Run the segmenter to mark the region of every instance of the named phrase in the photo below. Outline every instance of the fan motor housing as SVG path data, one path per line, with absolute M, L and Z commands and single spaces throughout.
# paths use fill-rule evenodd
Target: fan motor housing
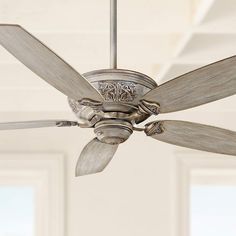
M 118 69 L 106 69 L 100 70 L 93 71 L 83 74 L 88 81 L 99 91 L 104 98 L 105 101 L 103 106 L 105 111 L 110 111 L 129 112 L 135 108 L 138 104 L 140 99 L 148 92 L 153 89 L 157 87 L 157 85 L 154 80 L 147 76 L 141 73 L 135 71 Z
M 119 69 L 103 69 L 89 72 L 82 75 L 100 92 L 104 99 L 102 111 L 105 112 L 110 112 L 120 114 L 130 114 L 138 109 L 138 105 L 141 98 L 147 93 L 151 90 L 157 87 L 157 85 L 154 80 L 147 76 L 141 73 L 134 71 Z M 79 121 L 86 122 L 90 121 L 97 111 L 91 107 L 82 105 L 78 102 L 74 100 L 69 98 L 69 103 L 73 111 L 76 115 Z M 113 119 L 119 119 L 119 117 L 113 117 Z M 139 120 L 138 123 L 142 121 L 142 120 Z M 149 116 L 142 118 L 144 119 Z

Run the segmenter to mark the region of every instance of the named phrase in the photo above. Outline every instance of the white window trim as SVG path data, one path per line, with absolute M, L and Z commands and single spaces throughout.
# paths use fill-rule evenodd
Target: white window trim
M 172 236 L 190 236 L 190 217 L 189 213 L 190 199 L 190 190 L 191 182 L 205 184 L 227 184 L 236 183 L 236 158 L 232 156 L 213 154 L 205 152 L 189 151 L 180 151 L 175 153 L 175 163 L 172 170 L 173 175 L 171 189 L 172 187 L 172 194 L 173 198 L 172 205 L 173 214 L 172 221 L 173 222 L 172 229 Z
M 65 227 L 64 226 L 64 186 L 64 161 L 63 154 L 58 153 L 0 153 L 0 185 L 7 185 L 32 186 L 35 191 L 36 200 L 35 219 L 36 219 L 35 226 L 36 226 L 35 233 L 36 236 L 50 236 L 54 235 L 59 236 L 64 236 Z

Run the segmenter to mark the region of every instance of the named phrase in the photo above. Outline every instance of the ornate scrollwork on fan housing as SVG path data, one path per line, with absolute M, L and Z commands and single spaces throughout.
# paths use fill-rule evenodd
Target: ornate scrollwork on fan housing
M 105 102 L 104 106 L 106 111 L 115 111 L 132 112 L 134 108 L 125 106 L 125 105 L 129 105 L 137 107 L 141 98 L 147 93 L 151 90 L 157 87 L 157 84 L 149 77 L 145 75 L 138 72 L 126 70 L 118 69 L 107 69 L 103 70 L 93 71 L 83 74 L 83 76 L 103 95 Z
M 132 102 L 136 97 L 137 93 L 136 89 L 136 85 L 134 82 L 118 81 L 99 81 L 98 84 L 98 89 L 99 91 L 103 96 L 106 101 L 123 102 Z

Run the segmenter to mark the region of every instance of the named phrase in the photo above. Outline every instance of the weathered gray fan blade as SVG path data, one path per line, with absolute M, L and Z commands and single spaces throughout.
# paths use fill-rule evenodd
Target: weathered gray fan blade
M 74 121 L 58 120 L 37 120 L 33 121 L 28 121 L 12 122 L 0 123 L 0 130 L 5 130 L 24 129 L 37 128 L 52 127 L 66 127 L 75 126 L 79 126 L 79 124 L 78 123 Z
M 103 171 L 105 167 L 106 167 L 113 157 L 118 147 L 118 145 L 113 145 L 100 142 L 97 138 L 95 138 L 87 144 L 82 151 L 78 160 L 76 167 L 76 176 L 80 176 L 85 175 L 97 173 Z
M 0 44 L 20 61 L 31 70 L 51 85 L 69 97 L 77 100 L 81 100 L 84 98 L 91 99 L 97 101 L 103 101 L 102 97 L 96 89 L 81 75 L 62 59 L 58 56 L 41 42 L 25 30 L 19 25 L 14 25 L 0 24 Z
M 164 113 L 177 111 L 186 109 L 194 107 L 211 102 L 236 94 L 236 56 L 233 56 L 198 69 L 178 77 L 163 84 L 147 93 L 142 99 L 152 102 L 157 102 L 160 106 L 160 113 Z
M 236 132 L 220 128 L 194 123 L 182 121 L 174 121 L 166 120 L 164 121 L 159 121 L 147 124 L 146 129 L 146 134 L 151 137 L 161 141 L 176 145 L 194 149 L 223 154 L 232 155 L 236 155 Z

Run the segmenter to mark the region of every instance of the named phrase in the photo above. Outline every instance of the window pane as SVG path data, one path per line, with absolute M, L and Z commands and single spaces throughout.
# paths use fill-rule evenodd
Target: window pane
M 212 235 L 217 236 L 236 236 L 236 186 L 221 186 L 193 185 L 191 188 L 191 215 L 190 213 L 191 221 L 191 236 L 208 236 Z
M 10 187 L 0 186 L 0 236 L 34 236 L 34 192 L 33 188 L 29 187 L 13 187 L 15 186 Z

